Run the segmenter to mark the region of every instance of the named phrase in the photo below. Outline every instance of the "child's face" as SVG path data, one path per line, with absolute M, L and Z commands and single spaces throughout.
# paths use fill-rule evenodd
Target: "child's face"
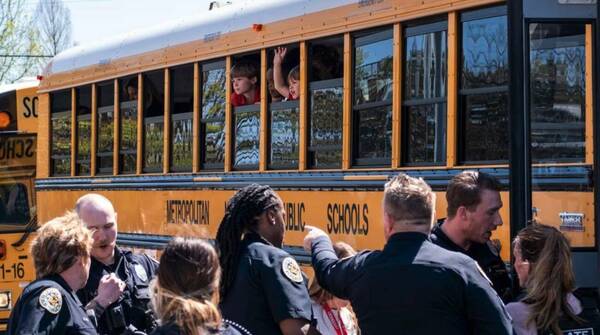
M 233 88 L 236 94 L 241 95 L 249 92 L 254 89 L 257 80 L 256 77 L 251 78 L 245 77 L 234 77 L 233 80 Z
M 288 90 L 293 100 L 298 99 L 299 96 L 300 82 L 299 80 L 296 80 L 292 78 L 289 78 L 288 83 Z

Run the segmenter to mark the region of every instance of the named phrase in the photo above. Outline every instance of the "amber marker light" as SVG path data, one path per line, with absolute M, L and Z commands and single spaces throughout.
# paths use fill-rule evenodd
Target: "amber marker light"
M 5 111 L 0 111 L 0 129 L 5 128 L 9 126 L 11 121 L 11 118 L 9 113 Z
M 261 24 L 253 24 L 252 28 L 254 32 L 258 32 L 262 31 L 263 27 L 263 25 Z

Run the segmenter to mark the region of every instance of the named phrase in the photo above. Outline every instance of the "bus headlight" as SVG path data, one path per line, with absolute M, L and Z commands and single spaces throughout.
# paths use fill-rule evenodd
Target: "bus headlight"
M 0 310 L 10 310 L 11 308 L 11 301 L 12 296 L 11 291 L 1 291 L 0 294 Z

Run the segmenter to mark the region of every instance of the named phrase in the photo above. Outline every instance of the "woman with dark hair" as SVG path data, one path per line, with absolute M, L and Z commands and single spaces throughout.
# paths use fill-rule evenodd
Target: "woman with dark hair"
M 218 229 L 216 240 L 223 273 L 220 291 L 222 299 L 221 307 L 224 317 L 246 328 L 254 334 L 268 335 L 273 334 L 305 334 L 312 316 L 310 299 L 307 290 L 305 278 L 298 264 L 288 253 L 281 249 L 285 230 L 285 212 L 282 200 L 270 187 L 253 184 L 238 191 L 227 203 L 225 214 Z
M 535 223 L 520 231 L 514 241 L 514 266 L 519 279 L 519 283 L 526 291 L 524 298 L 517 302 L 508 304 L 507 309 L 513 320 L 513 325 L 517 335 L 553 334 L 558 335 L 574 330 L 594 330 L 595 332 L 582 332 L 581 334 L 591 334 L 600 332 L 600 314 L 598 313 L 597 296 L 584 296 L 579 291 L 575 291 L 575 280 L 572 268 L 570 246 L 563 234 L 553 227 Z
M 217 307 L 219 298 L 219 284 L 221 272 L 217 253 L 209 243 L 198 239 L 186 239 L 177 237 L 169 243 L 161 256 L 156 280 L 152 284 L 152 301 L 157 316 L 162 324 L 151 334 L 188 335 L 211 335 L 215 334 L 232 335 L 242 334 L 232 328 L 223 325 L 220 313 Z

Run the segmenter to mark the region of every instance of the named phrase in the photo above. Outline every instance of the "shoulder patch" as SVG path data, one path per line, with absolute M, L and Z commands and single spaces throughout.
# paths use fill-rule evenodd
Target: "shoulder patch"
M 137 263 L 134 266 L 135 271 L 138 278 L 144 282 L 145 282 L 148 280 L 148 276 L 145 269 L 144 268 L 141 264 Z
M 282 265 L 282 270 L 285 276 L 292 281 L 297 283 L 301 283 L 303 282 L 303 278 L 301 270 L 299 266 L 295 260 L 291 257 L 288 256 L 283 260 Z
M 53 314 L 58 314 L 62 306 L 62 296 L 58 289 L 54 288 L 55 287 L 51 287 L 45 289 L 42 293 L 39 298 L 39 302 L 42 307 L 49 312 Z

